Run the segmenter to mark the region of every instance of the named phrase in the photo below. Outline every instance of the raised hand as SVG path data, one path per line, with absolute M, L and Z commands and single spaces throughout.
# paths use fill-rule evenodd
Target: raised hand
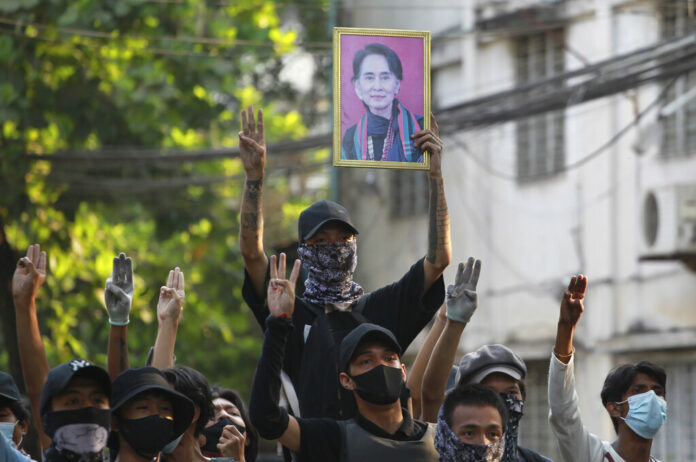
M 249 106 L 247 111 L 241 110 L 242 129 L 239 133 L 240 144 L 239 142 L 240 155 L 248 180 L 260 180 L 263 176 L 266 157 L 266 149 L 264 131 L 263 111 L 259 108 L 257 120 L 254 119 L 254 111 L 253 106 Z
M 299 259 L 296 259 L 289 279 L 285 279 L 286 271 L 286 255 L 281 252 L 276 268 L 276 255 L 271 256 L 270 263 L 270 279 L 267 292 L 267 301 L 270 313 L 276 317 L 288 317 L 292 316 L 294 310 L 295 292 L 295 287 L 299 274 L 301 263 Z
M 18 261 L 12 280 L 12 291 L 15 301 L 20 301 L 24 303 L 28 303 L 36 297 L 39 289 L 45 280 L 46 276 L 47 257 L 45 251 L 41 252 L 39 243 L 28 246 L 27 254 Z
M 584 310 L 584 299 L 588 281 L 586 276 L 581 274 L 572 277 L 567 289 L 563 296 L 560 309 L 559 323 L 574 328 L 581 316 Z
M 218 443 L 217 447 L 223 457 L 230 457 L 239 462 L 245 462 L 245 456 L 244 452 L 245 448 L 245 436 L 233 425 L 226 425 L 224 428 Z
M 447 286 L 446 299 L 447 308 L 446 313 L 447 318 L 453 321 L 464 323 L 468 323 L 477 307 L 477 299 L 476 288 L 480 273 L 481 267 L 481 261 L 469 256 L 466 265 L 460 262 L 455 279 L 455 284 Z
M 178 267 L 170 271 L 166 285 L 161 287 L 160 292 L 160 297 L 157 306 L 157 315 L 160 323 L 169 320 L 179 322 L 182 314 L 185 297 L 185 288 L 184 273 Z
M 432 112 L 430 118 L 432 128 L 419 131 L 412 136 L 416 145 L 420 150 L 429 152 L 430 156 L 430 166 L 429 175 L 441 175 L 441 154 L 443 147 L 443 143 L 439 136 L 439 127 Z
M 110 325 L 123 326 L 129 324 L 129 315 L 132 305 L 133 291 L 134 293 L 132 262 L 131 258 L 127 257 L 122 251 L 118 256 L 113 259 L 112 277 L 106 279 L 105 294 L 105 302 L 109 318 Z

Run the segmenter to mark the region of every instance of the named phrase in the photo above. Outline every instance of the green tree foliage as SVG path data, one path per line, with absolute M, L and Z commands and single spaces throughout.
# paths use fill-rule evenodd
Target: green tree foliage
M 104 365 L 108 325 L 103 299 L 104 279 L 110 275 L 112 258 L 123 250 L 134 259 L 135 291 L 129 334 L 131 365 L 142 365 L 155 338 L 157 293 L 172 266 L 180 266 L 185 273 L 187 297 L 177 343 L 177 360 L 200 370 L 215 382 L 247 392 L 260 349 L 260 330 L 241 298 L 243 270 L 238 248 L 238 206 L 243 171 L 237 159 L 171 164 L 145 161 L 129 148 L 184 149 L 236 146 L 239 109 L 251 104 L 265 108 L 268 140 L 299 138 L 307 133 L 306 121 L 316 118 L 315 106 L 306 103 L 326 94 L 326 75 L 330 50 L 326 21 L 328 0 L 306 0 L 286 4 L 256 0 L 212 1 L 192 0 L 9 0 L 0 2 L 0 146 L 0 227 L 5 245 L 20 253 L 31 243 L 39 242 L 49 255 L 48 278 L 38 297 L 39 320 L 51 366 L 78 355 Z M 277 245 L 286 246 L 294 237 L 293 223 L 302 205 L 313 198 L 291 196 L 286 175 L 272 175 L 280 161 L 270 168 L 268 202 L 277 204 L 266 217 Z M 317 63 L 312 91 L 302 96 L 278 77 L 284 58 L 300 51 L 311 53 Z M 7 293 L 0 293 L 5 346 L 0 355 L 0 369 L 9 370 L 16 354 L 10 339 Z M 50 161 L 55 152 L 77 149 L 93 152 L 88 159 L 60 163 Z M 6 286 L 18 254 L 2 254 L 0 277 Z M 230 177 L 222 182 L 198 181 L 215 176 Z M 312 153 L 312 160 L 323 160 L 329 153 Z M 288 157 L 287 166 L 306 160 Z M 28 155 L 43 155 L 47 159 L 30 159 Z M 103 152 L 116 154 L 102 160 Z

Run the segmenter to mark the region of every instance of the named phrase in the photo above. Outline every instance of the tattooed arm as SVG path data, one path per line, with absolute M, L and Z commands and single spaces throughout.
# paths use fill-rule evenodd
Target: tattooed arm
M 413 137 L 416 144 L 422 151 L 430 152 L 429 188 L 430 192 L 429 203 L 428 249 L 426 258 L 424 262 L 424 291 L 426 291 L 436 282 L 450 262 L 451 256 L 450 227 L 448 211 L 444 191 L 444 187 L 441 169 L 441 160 L 442 142 L 438 136 L 439 130 L 435 118 L 431 115 L 431 129 L 417 132 Z
M 253 107 L 249 106 L 248 111 L 241 111 L 242 125 L 242 130 L 239 134 L 240 144 L 240 154 L 246 175 L 241 208 L 240 241 L 241 251 L 246 270 L 249 275 L 256 294 L 259 298 L 265 298 L 265 280 L 268 264 L 268 260 L 264 252 L 263 243 L 263 226 L 262 191 L 266 153 L 264 131 L 263 112 L 259 109 L 257 118 L 255 122 Z

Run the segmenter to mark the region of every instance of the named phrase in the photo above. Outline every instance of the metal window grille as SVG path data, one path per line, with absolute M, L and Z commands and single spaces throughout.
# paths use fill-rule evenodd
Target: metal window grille
M 563 109 L 523 118 L 517 124 L 517 173 L 521 181 L 530 180 L 537 176 L 554 173 L 562 169 L 565 162 L 565 122 Z M 515 43 L 516 78 L 517 84 L 521 85 L 546 78 L 564 71 L 564 61 L 563 36 L 561 31 L 550 32 L 531 35 L 520 38 Z
M 520 423 L 519 444 L 535 451 L 553 460 L 559 460 L 553 436 L 548 420 L 549 411 L 547 394 L 548 386 L 547 382 L 549 365 L 548 360 L 525 361 L 527 368 L 527 376 L 525 382 L 527 388 L 524 415 Z
M 669 116 L 662 119 L 661 142 L 661 155 L 666 158 L 684 157 L 696 153 L 696 99 L 693 99 Z M 693 0 L 662 0 L 662 38 L 669 39 L 696 31 L 696 15 L 693 10 Z M 692 71 L 680 77 L 668 91 L 665 100 L 665 104 L 675 100 L 691 89 L 696 85 L 696 72 Z
M 428 209 L 428 198 L 429 193 L 427 179 L 427 174 L 421 171 L 395 170 L 389 172 L 390 176 L 390 191 L 389 202 L 390 216 L 394 218 L 411 217 L 427 213 Z

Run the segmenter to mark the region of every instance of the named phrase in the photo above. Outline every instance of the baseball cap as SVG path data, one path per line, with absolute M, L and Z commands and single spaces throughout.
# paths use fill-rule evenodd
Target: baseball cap
M 315 203 L 303 211 L 300 215 L 298 223 L 298 235 L 301 242 L 310 238 L 326 223 L 330 221 L 338 221 L 343 223 L 349 227 L 354 234 L 358 234 L 358 232 L 347 209 L 339 204 L 326 200 L 322 200 Z
M 339 352 L 339 371 L 344 372 L 348 372 L 350 362 L 359 344 L 368 341 L 375 341 L 382 342 L 392 348 L 396 353 L 401 354 L 401 348 L 397 340 L 392 332 L 385 328 L 371 323 L 363 323 L 353 329 L 341 342 Z
M 111 407 L 112 413 L 116 411 L 130 399 L 143 392 L 151 390 L 157 390 L 163 392 L 172 403 L 174 418 L 174 436 L 177 437 L 187 429 L 193 420 L 195 410 L 193 402 L 187 397 L 172 388 L 161 371 L 153 367 L 145 366 L 146 367 L 132 368 L 127 370 L 118 375 L 113 384 L 113 389 L 111 397 Z
M 480 383 L 489 375 L 496 372 L 505 374 L 516 380 L 521 381 L 525 379 L 527 371 L 524 361 L 516 354 L 506 346 L 500 344 L 484 345 L 474 352 L 469 353 L 461 358 L 456 379 L 456 384 Z
M 43 415 L 50 410 L 51 399 L 62 391 L 73 377 L 82 377 L 96 380 L 101 386 L 104 392 L 108 397 L 111 393 L 111 381 L 107 372 L 102 368 L 94 365 L 87 360 L 79 359 L 75 359 L 62 364 L 50 370 L 43 388 L 40 400 L 40 414 Z
M 13 401 L 21 401 L 22 399 L 18 388 L 15 381 L 11 375 L 4 372 L 0 372 L 0 397 L 8 398 Z

